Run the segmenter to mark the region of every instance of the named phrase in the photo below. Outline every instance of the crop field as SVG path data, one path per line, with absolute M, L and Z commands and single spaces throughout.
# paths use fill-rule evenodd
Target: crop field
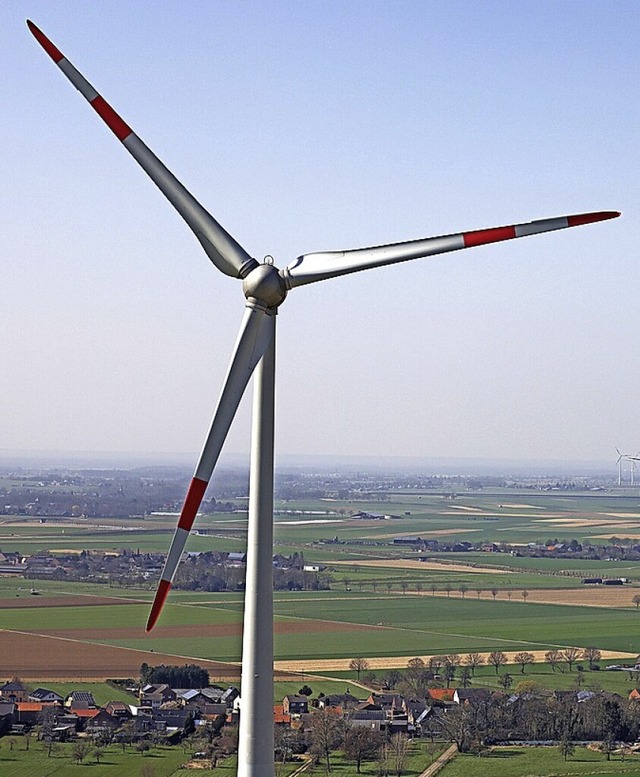
M 278 666 L 313 672 L 332 660 L 341 662 L 357 656 L 399 662 L 409 656 L 454 653 L 531 650 L 594 646 L 612 654 L 634 656 L 640 652 L 640 613 L 632 598 L 640 592 L 640 563 L 520 557 L 502 553 L 436 553 L 421 563 L 412 548 L 392 543 L 394 538 L 415 535 L 440 539 L 527 543 L 551 538 L 583 540 L 640 533 L 640 505 L 631 497 L 521 494 L 465 494 L 452 501 L 429 493 L 391 494 L 389 503 L 310 500 L 276 507 L 276 553 L 303 552 L 306 561 L 324 565 L 332 580 L 330 591 L 275 592 L 275 650 Z M 36 582 L 38 596 L 30 595 L 31 581 L 0 577 L 0 675 L 49 678 L 124 676 L 135 674 L 141 663 L 177 663 L 176 659 L 208 661 L 211 677 L 238 678 L 243 594 L 172 591 L 160 623 L 151 636 L 143 632 L 154 583 L 139 588 L 48 580 Z M 62 551 L 89 549 L 166 551 L 176 516 L 166 514 L 101 522 L 75 518 L 37 522 L 33 518 L 4 516 L 0 520 L 0 549 L 27 552 L 45 548 Z M 188 550 L 243 550 L 247 518 L 241 514 L 216 513 L 197 520 L 198 535 L 189 537 Z M 633 582 L 619 587 L 584 587 L 580 576 L 622 576 Z M 361 510 L 397 516 L 388 520 L 354 519 L 350 514 Z

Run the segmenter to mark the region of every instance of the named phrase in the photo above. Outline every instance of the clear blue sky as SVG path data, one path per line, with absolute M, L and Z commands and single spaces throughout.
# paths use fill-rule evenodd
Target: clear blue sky
M 186 226 L 30 36 L 24 19 L 32 18 L 197 197 L 254 256 L 272 255 L 281 267 L 303 252 L 398 241 L 591 210 L 622 210 L 620 220 L 362 273 L 293 291 L 279 315 L 277 441 L 279 453 L 605 460 L 640 448 L 638 328 L 639 156 L 639 2 L 323 1 L 58 2 L 7 0 L 0 6 L 2 122 L 2 360 L 0 449 L 198 452 L 205 434 L 244 307 L 240 284 L 217 273 Z M 247 451 L 250 404 L 245 402 L 228 441 L 229 451 Z

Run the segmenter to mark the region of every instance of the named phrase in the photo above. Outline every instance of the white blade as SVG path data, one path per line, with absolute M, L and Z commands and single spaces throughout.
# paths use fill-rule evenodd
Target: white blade
M 193 477 L 190 484 L 165 564 L 145 630 L 150 631 L 156 623 L 169 590 L 192 526 L 237 409 L 253 371 L 268 347 L 273 335 L 271 316 L 263 309 L 248 303 L 225 381 L 212 421 L 210 430 L 204 445 Z
M 374 247 L 341 251 L 314 252 L 302 255 L 284 269 L 282 275 L 288 288 L 294 287 L 363 270 L 495 242 L 566 228 L 617 217 L 621 214 L 617 212 L 598 212 L 568 216 L 513 225 L 416 240 Z
M 233 277 L 244 277 L 258 264 L 200 204 L 153 153 L 84 77 L 31 20 L 27 22 L 30 30 L 43 48 L 70 81 L 82 94 L 183 218 L 193 231 L 211 260 L 222 272 Z

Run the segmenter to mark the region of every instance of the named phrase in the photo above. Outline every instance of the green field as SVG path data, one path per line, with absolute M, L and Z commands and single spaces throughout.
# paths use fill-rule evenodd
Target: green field
M 3 777 L 73 777 L 88 770 L 92 777 L 115 777 L 115 775 L 138 775 L 143 764 L 152 765 L 155 777 L 169 777 L 178 771 L 182 765 L 188 758 L 180 748 L 164 747 L 155 747 L 144 756 L 129 750 L 124 754 L 121 747 L 112 745 L 106 748 L 99 764 L 91 753 L 80 766 L 71 759 L 72 744 L 62 744 L 59 751 L 50 757 L 39 743 L 32 741 L 26 751 L 24 738 L 18 736 L 1 738 L 0 761 L 0 772 Z M 213 771 L 197 772 L 203 775 L 213 775 Z M 15 741 L 14 747 L 10 750 L 10 739 Z
M 304 553 L 305 561 L 324 564 L 331 579 L 331 591 L 275 592 L 276 659 L 310 661 L 327 658 L 378 657 L 596 646 L 600 649 L 640 653 L 640 611 L 629 605 L 613 608 L 538 604 L 521 600 L 521 590 L 581 588 L 576 576 L 621 576 L 640 581 L 640 563 L 544 558 L 536 559 L 488 552 L 428 554 L 442 565 L 436 568 L 357 565 L 359 559 L 417 559 L 413 549 L 393 544 L 393 537 L 412 534 L 445 540 L 534 542 L 556 537 L 566 540 L 639 534 L 638 499 L 627 496 L 572 496 L 502 491 L 496 494 L 464 493 L 453 501 L 431 493 L 389 493 L 389 502 L 305 500 L 275 506 L 310 513 L 275 514 L 276 552 Z M 31 581 L 0 577 L 0 629 L 45 634 L 191 657 L 240 661 L 242 594 L 172 590 L 157 630 L 146 636 L 143 629 L 155 585 L 153 580 L 141 587 L 46 580 Z M 38 548 L 128 548 L 159 551 L 168 548 L 175 515 L 155 515 L 140 519 L 111 519 L 98 529 L 96 521 L 55 519 L 41 524 L 30 519 L 1 516 L 0 549 L 28 552 Z M 189 550 L 238 550 L 244 547 L 246 516 L 220 513 L 201 517 L 196 525 L 215 533 L 189 537 Z M 386 521 L 354 520 L 348 516 L 357 509 L 400 516 Z M 54 607 L 53 597 L 83 595 L 87 606 Z M 476 591 L 512 591 L 512 601 L 478 598 Z M 122 605 L 94 602 L 93 597 L 115 597 L 128 603 Z M 451 596 L 431 596 L 433 587 L 441 593 L 450 588 Z M 37 608 L 33 606 L 32 586 L 40 593 Z M 320 542 L 337 535 L 339 543 Z
M 627 755 L 623 762 L 618 754 L 613 756 L 608 762 L 605 755 L 580 747 L 576 748 L 575 753 L 565 762 L 557 747 L 531 747 L 527 748 L 509 747 L 492 748 L 489 754 L 482 757 L 459 754 L 438 773 L 443 777 L 533 777 L 552 777 L 588 775 L 592 777 L 611 777 L 615 775 L 627 775 L 635 777 L 640 776 L 640 757 Z

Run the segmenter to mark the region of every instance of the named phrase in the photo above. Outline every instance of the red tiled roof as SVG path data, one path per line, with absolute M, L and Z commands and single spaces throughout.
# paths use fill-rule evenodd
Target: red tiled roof
M 284 713 L 283 705 L 274 705 L 274 723 L 284 724 L 292 722 L 290 715 Z
M 43 708 L 44 704 L 37 702 L 16 702 L 18 712 L 41 712 Z
M 453 701 L 454 693 L 454 689 L 440 688 L 430 688 L 429 691 L 429 695 L 433 700 L 446 701 Z
M 71 712 L 76 715 L 80 718 L 92 718 L 99 714 L 100 710 L 98 709 L 77 709 L 71 708 Z

